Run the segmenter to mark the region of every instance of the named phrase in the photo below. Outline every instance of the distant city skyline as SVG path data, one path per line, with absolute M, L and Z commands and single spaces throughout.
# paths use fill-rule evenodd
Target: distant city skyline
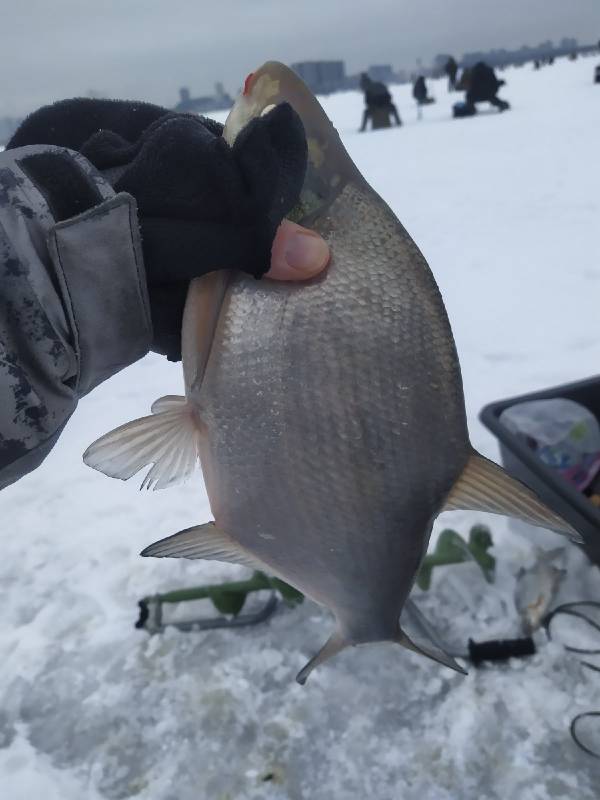
M 31 0 L 26 4 L 14 4 L 0 26 L 2 89 L 0 96 L 0 116 L 21 116 L 39 106 L 66 97 L 87 95 L 91 90 L 109 97 L 144 99 L 171 107 L 177 102 L 180 87 L 188 86 L 193 96 L 209 95 L 215 82 L 220 80 L 231 95 L 236 93 L 245 75 L 266 59 L 277 59 L 287 63 L 317 59 L 344 60 L 350 74 L 373 64 L 391 64 L 395 70 L 415 71 L 419 60 L 427 66 L 438 53 L 449 52 L 460 58 L 464 52 L 502 47 L 510 49 L 573 36 L 586 45 L 600 39 L 600 0 L 430 0 L 370 0 L 368 4 L 346 0 L 305 0 L 302 4 L 268 0 L 222 0 L 217 4 L 199 4 L 189 0 L 104 0 L 100 5 L 78 0 Z

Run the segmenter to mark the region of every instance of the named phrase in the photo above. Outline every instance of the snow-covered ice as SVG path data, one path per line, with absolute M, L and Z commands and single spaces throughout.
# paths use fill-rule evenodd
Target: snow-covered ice
M 315 672 L 304 689 L 294 683 L 295 673 L 327 637 L 331 620 L 313 603 L 278 612 L 269 624 L 252 629 L 184 634 L 172 630 L 155 638 L 133 629 L 137 599 L 148 593 L 243 575 L 244 569 L 212 563 L 141 559 L 137 553 L 151 541 L 211 517 L 201 481 L 162 492 L 139 494 L 134 483 L 112 481 L 82 465 L 82 450 L 100 434 L 146 411 L 157 396 L 181 391 L 180 368 L 152 355 L 100 387 L 82 403 L 45 465 L 0 495 L 3 530 L 0 564 L 0 796 L 5 800 L 70 800 L 136 797 L 151 800 L 342 800 L 369 797 L 379 800 L 435 800 L 597 798 L 600 764 L 576 749 L 568 734 L 569 721 L 578 712 L 600 707 L 600 675 L 587 671 L 557 644 L 543 644 L 535 658 L 472 671 L 466 679 L 390 645 L 347 651 Z M 354 92 L 328 97 L 323 102 L 360 169 L 393 208 L 428 259 L 444 296 L 461 359 L 473 445 L 497 459 L 497 444 L 476 419 L 479 409 L 491 400 L 595 374 L 600 362 L 600 157 L 600 87 L 592 84 L 593 58 L 534 71 L 530 66 L 504 72 L 508 85 L 499 93 L 513 104 L 509 113 L 483 110 L 476 119 L 450 120 L 450 107 L 460 96 L 448 94 L 444 81 L 430 83 L 437 101 L 418 123 L 408 86 L 394 88 L 403 128 L 358 135 L 363 100 Z M 536 545 L 554 547 L 559 537 L 491 517 L 498 580 L 490 587 L 472 564 L 436 570 L 430 592 L 414 594 L 425 613 L 453 642 L 519 635 L 513 598 L 515 572 L 533 561 Z M 559 599 L 600 598 L 600 574 L 568 543 L 569 573 Z M 437 521 L 436 532 L 450 523 L 463 533 L 483 515 L 455 513 Z

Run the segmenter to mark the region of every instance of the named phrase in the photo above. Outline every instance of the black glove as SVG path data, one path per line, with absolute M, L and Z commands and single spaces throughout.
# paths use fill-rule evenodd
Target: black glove
M 269 268 L 271 245 L 279 224 L 298 199 L 306 167 L 307 149 L 302 122 L 290 106 L 284 103 L 262 117 L 252 120 L 230 148 L 221 135 L 222 126 L 213 121 L 190 115 L 175 114 L 155 106 L 108 101 L 72 100 L 41 109 L 25 121 L 10 141 L 9 147 L 38 143 L 60 144 L 80 151 L 113 182 L 115 190 L 131 193 L 137 202 L 154 331 L 153 349 L 175 360 L 179 360 L 181 320 L 189 280 L 216 269 L 238 268 L 260 278 Z M 153 119 L 139 136 L 140 120 Z M 90 104 L 92 104 L 95 130 L 90 134 Z M 106 125 L 99 119 L 105 114 Z
M 151 124 L 163 116 L 175 113 L 166 108 L 149 103 L 85 98 L 77 98 L 60 101 L 38 109 L 23 121 L 7 144 L 7 149 L 30 145 L 54 145 L 80 151 L 83 144 L 100 130 L 111 130 L 131 142 L 135 142 Z

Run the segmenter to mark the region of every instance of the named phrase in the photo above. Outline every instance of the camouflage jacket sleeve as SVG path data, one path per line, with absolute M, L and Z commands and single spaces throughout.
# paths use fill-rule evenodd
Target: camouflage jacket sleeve
M 0 489 L 37 467 L 52 448 L 81 397 L 116 372 L 145 355 L 151 343 L 152 330 L 134 198 L 124 193 L 117 194 L 85 158 L 74 152 L 50 146 L 35 146 L 0 152 Z M 67 157 L 78 178 L 85 180 L 93 201 L 88 210 L 57 223 L 50 202 L 27 168 L 29 156 L 56 154 Z

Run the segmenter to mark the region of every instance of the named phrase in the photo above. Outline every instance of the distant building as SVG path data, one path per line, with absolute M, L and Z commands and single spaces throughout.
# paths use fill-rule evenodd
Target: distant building
M 223 84 L 219 82 L 215 84 L 215 95 L 195 98 L 191 97 L 189 87 L 183 87 L 179 89 L 180 101 L 172 110 L 184 113 L 205 113 L 211 111 L 227 109 L 233 105 L 233 101 L 229 94 L 225 92 Z
M 578 49 L 578 42 L 576 38 L 568 37 L 563 37 L 559 45 L 560 49 L 566 52 L 576 52 Z
M 292 64 L 291 67 L 315 94 L 326 94 L 348 88 L 348 85 L 344 61 L 306 61 Z
M 472 66 L 479 61 L 484 61 L 492 66 L 499 67 L 509 65 L 518 66 L 537 60 L 543 63 L 555 58 L 565 56 L 572 57 L 578 54 L 585 54 L 592 53 L 595 49 L 594 45 L 578 45 L 577 40 L 571 37 L 563 37 L 557 46 L 550 40 L 546 40 L 535 46 L 524 45 L 515 50 L 495 49 L 488 51 L 478 51 L 465 53 L 462 58 L 460 64 L 463 68 Z
M 367 68 L 367 72 L 370 78 L 375 81 L 380 81 L 386 83 L 392 83 L 397 81 L 397 77 L 393 70 L 391 65 L 387 64 L 381 65 L 372 65 Z

